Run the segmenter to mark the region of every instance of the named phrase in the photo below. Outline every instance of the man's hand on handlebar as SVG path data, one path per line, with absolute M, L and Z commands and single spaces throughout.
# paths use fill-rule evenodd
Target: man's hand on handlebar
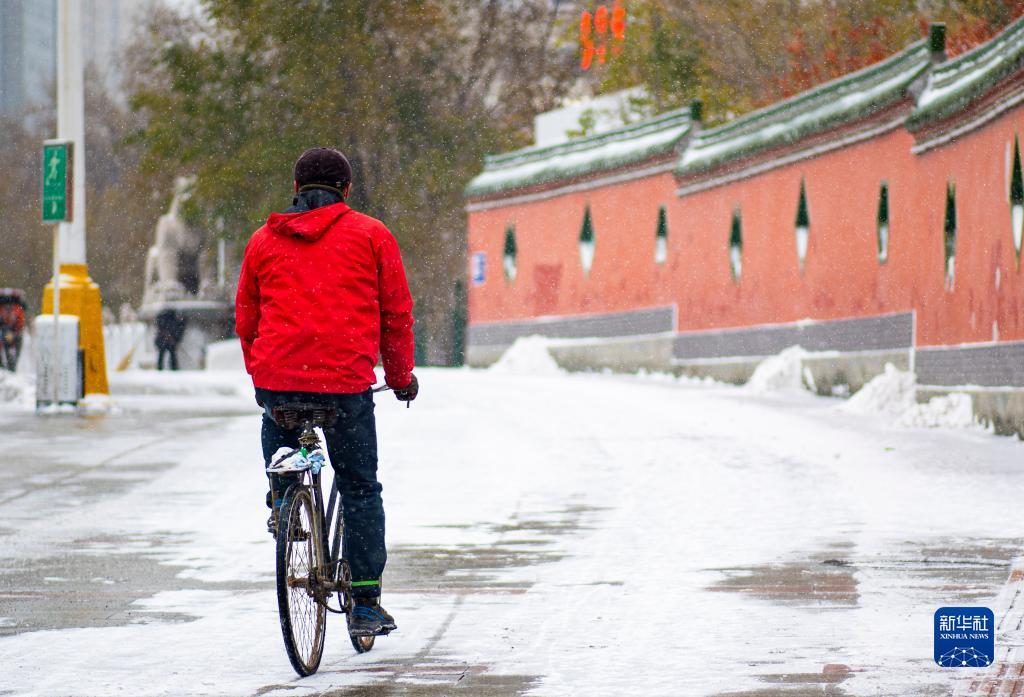
M 415 374 L 411 374 L 411 381 L 406 387 L 400 388 L 392 388 L 396 398 L 397 399 L 408 403 L 417 398 L 419 388 L 417 379 Z

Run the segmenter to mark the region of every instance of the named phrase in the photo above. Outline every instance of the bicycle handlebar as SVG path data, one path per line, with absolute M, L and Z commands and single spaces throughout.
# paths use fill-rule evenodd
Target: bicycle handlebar
M 393 389 L 386 384 L 378 387 L 371 388 L 372 393 L 377 393 L 385 391 L 389 391 Z M 411 405 L 411 401 L 406 401 L 406 406 L 408 409 Z

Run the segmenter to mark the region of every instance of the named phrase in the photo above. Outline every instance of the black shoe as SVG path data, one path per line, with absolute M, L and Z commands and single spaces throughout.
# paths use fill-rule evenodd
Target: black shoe
M 386 635 L 397 628 L 394 618 L 380 606 L 378 599 L 368 599 L 356 598 L 350 618 L 348 628 L 351 636 L 365 636 Z

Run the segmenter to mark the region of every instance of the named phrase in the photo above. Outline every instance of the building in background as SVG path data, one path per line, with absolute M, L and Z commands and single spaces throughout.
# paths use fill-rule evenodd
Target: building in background
M 16 117 L 35 107 L 52 102 L 56 83 L 57 37 L 57 0 L 0 0 L 0 115 Z M 132 39 L 142 10 L 152 4 L 151 0 L 77 0 L 83 3 L 83 45 L 85 62 L 98 69 L 110 94 L 117 99 L 123 98 L 121 52 Z
M 566 99 L 559 108 L 536 115 L 534 119 L 534 146 L 545 146 L 568 142 L 576 137 L 601 133 L 649 118 L 653 115 L 650 95 L 644 87 L 635 87 L 600 96 L 582 99 Z
M 40 104 L 52 99 L 56 78 L 56 40 L 57 0 L 0 0 L 0 116 L 14 116 L 22 113 L 34 104 Z
M 149 0 L 80 0 L 83 4 L 83 35 L 84 57 L 87 65 L 91 64 L 98 69 L 106 84 L 108 93 L 119 100 L 124 98 L 122 83 L 123 76 L 121 54 L 132 39 L 142 10 L 153 2 Z

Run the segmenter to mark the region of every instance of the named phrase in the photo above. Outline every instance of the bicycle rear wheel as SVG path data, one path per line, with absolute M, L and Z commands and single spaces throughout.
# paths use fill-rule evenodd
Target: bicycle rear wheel
M 313 674 L 319 667 L 323 651 L 326 625 L 326 610 L 317 600 L 316 569 L 322 569 L 324 556 L 322 539 L 315 524 L 315 510 L 309 490 L 306 486 L 293 486 L 287 492 L 279 513 L 277 540 L 277 592 L 281 627 L 288 657 L 295 671 L 303 677 Z

